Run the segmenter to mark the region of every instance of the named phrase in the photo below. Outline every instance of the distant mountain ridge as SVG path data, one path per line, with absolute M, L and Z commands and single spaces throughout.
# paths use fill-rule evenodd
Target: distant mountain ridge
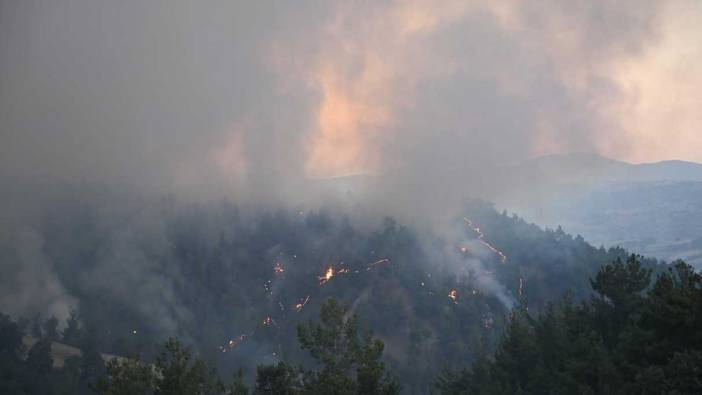
M 502 168 L 502 178 L 512 186 L 506 191 L 499 191 L 493 198 L 500 206 L 524 216 L 530 220 L 553 227 L 561 225 L 568 231 L 581 234 L 594 243 L 608 246 L 619 245 L 634 251 L 670 261 L 681 258 L 698 267 L 702 264 L 702 246 L 699 241 L 702 234 L 702 164 L 675 160 L 652 163 L 632 164 L 591 154 L 570 154 L 545 156 Z
M 561 226 L 568 232 L 580 234 L 596 245 L 621 246 L 633 251 L 667 260 L 684 259 L 698 267 L 702 266 L 702 163 L 677 160 L 635 164 L 587 153 L 573 153 L 558 155 L 549 155 L 500 166 L 475 169 L 456 169 L 436 176 L 435 181 L 426 181 L 420 186 L 411 182 L 399 183 L 391 176 L 358 175 L 319 180 L 316 186 L 320 195 L 344 196 L 347 202 L 362 202 L 366 193 L 384 198 L 393 195 L 380 193 L 378 188 L 393 192 L 395 187 L 404 188 L 409 196 L 420 188 L 426 191 L 444 191 L 445 180 L 463 180 L 452 185 L 452 200 L 440 193 L 426 197 L 426 207 L 447 207 L 463 198 L 477 197 L 493 202 L 501 209 L 516 213 L 530 221 L 554 228 Z
M 624 181 L 628 182 L 643 181 L 647 182 L 656 181 L 702 181 L 702 164 L 687 161 L 671 160 L 649 163 L 634 164 L 604 157 L 599 155 L 586 153 L 572 153 L 574 154 L 552 155 L 544 156 L 522 162 L 516 165 L 504 167 L 503 171 L 516 173 L 521 176 L 528 175 L 538 178 L 548 178 L 551 182 L 566 181 L 573 181 L 577 177 L 581 177 L 580 181 L 594 181 L 605 182 Z

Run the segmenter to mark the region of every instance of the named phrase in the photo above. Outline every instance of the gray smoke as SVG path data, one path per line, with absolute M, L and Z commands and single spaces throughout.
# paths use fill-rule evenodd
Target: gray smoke
M 3 249 L 0 307 L 64 316 L 75 302 L 54 275 L 55 267 L 43 252 L 43 238 L 33 228 L 54 197 L 99 200 L 110 236 L 92 270 L 76 274 L 81 282 L 129 301 L 138 299 L 140 314 L 157 318 L 162 330 L 172 332 L 190 315 L 180 308 L 172 286 L 153 273 L 168 271 L 169 250 L 158 210 L 138 210 L 139 203 L 171 195 L 182 201 L 225 198 L 248 207 L 342 208 L 358 223 L 383 215 L 396 215 L 409 224 L 429 223 L 453 241 L 464 237 L 448 225 L 464 197 L 480 195 L 483 190 L 509 188 L 494 179 L 494 168 L 542 153 L 618 149 L 632 142 L 610 110 L 617 100 L 629 100 L 612 74 L 619 63 L 635 59 L 658 42 L 664 1 L 516 2 L 482 5 L 471 2 L 357 2 L 352 7 L 341 2 L 210 1 L 206 2 L 168 1 L 9 0 L 0 2 L 0 200 L 6 220 L 0 227 Z M 482 275 L 482 285 L 510 305 L 503 286 Z M 484 270 L 478 262 L 460 262 L 477 271 Z M 105 197 L 94 190 L 111 190 Z

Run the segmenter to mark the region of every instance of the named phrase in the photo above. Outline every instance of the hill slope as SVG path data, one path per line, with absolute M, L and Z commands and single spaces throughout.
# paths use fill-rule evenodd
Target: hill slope
M 353 227 L 344 217 L 323 212 L 281 211 L 257 214 L 245 213 L 228 204 L 181 207 L 171 202 L 158 202 L 114 219 L 94 206 L 78 204 L 51 211 L 35 229 L 43 241 L 42 252 L 68 294 L 78 301 L 81 319 L 91 333 L 97 333 L 98 349 L 109 354 L 149 356 L 156 342 L 176 334 L 209 359 L 218 361 L 224 372 L 243 365 L 250 371 L 255 364 L 283 359 L 294 362 L 304 357 L 295 343 L 295 327 L 315 316 L 323 299 L 334 296 L 360 315 L 363 326 L 385 341 L 388 363 L 400 376 L 408 393 L 426 393 L 441 368 L 465 366 L 479 350 L 491 350 L 500 338 L 510 309 L 517 303 L 526 303 L 535 311 L 570 289 L 577 299 L 590 295 L 588 280 L 601 265 L 628 254 L 622 249 L 606 250 L 589 245 L 582 237 L 573 237 L 560 230 L 544 230 L 517 217 L 498 213 L 488 203 L 472 202 L 457 219 L 452 237 L 422 234 L 389 218 L 379 220 L 373 231 Z M 22 252 L 9 249 L 2 256 L 23 260 Z
M 620 245 L 638 252 L 667 260 L 683 259 L 694 265 L 702 265 L 702 246 L 699 239 L 702 232 L 702 165 L 688 162 L 674 161 L 635 165 L 611 160 L 597 156 L 580 154 L 544 157 L 512 167 L 503 169 L 505 180 L 514 180 L 514 188 L 507 193 L 498 194 L 494 197 L 500 206 L 519 213 L 532 221 L 554 227 L 561 225 L 573 232 L 579 233 L 597 245 Z

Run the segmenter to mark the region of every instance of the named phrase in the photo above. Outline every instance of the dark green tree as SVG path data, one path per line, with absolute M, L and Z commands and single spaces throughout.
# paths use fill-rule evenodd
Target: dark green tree
M 249 390 L 244 381 L 244 374 L 242 369 L 239 369 L 234 373 L 232 383 L 228 386 L 227 390 L 229 395 L 249 395 Z
M 180 341 L 175 338 L 170 338 L 164 345 L 154 364 L 149 364 L 142 362 L 135 358 L 115 358 L 107 363 L 107 375 L 98 380 L 97 389 L 100 394 L 111 395 L 141 394 L 146 395 L 208 395 L 224 393 L 224 387 L 218 379 L 214 370 L 209 368 L 205 362 L 199 358 L 193 359 L 191 351 L 187 348 L 182 347 Z
M 31 336 L 38 339 L 39 338 L 43 337 L 42 328 L 42 326 L 39 315 L 36 315 L 32 321 L 31 326 Z
M 80 324 L 79 323 L 76 311 L 72 310 L 66 322 L 66 327 L 63 332 L 62 341 L 67 344 L 74 345 L 78 344 L 81 336 Z
M 22 334 L 16 324 L 6 315 L 0 313 L 0 393 L 5 394 L 19 394 L 23 393 L 22 384 L 22 379 L 24 367 L 22 361 L 22 356 L 24 349 L 22 342 Z
M 96 386 L 98 394 L 109 395 L 150 395 L 154 394 L 157 388 L 158 378 L 153 366 L 143 363 L 136 359 L 126 358 L 114 358 L 106 363 L 106 376 L 99 378 Z
M 51 341 L 47 339 L 41 339 L 34 344 L 30 349 L 28 353 L 26 362 L 27 368 L 38 375 L 45 376 L 51 372 L 53 364 L 53 359 L 51 353 Z
M 53 340 L 59 340 L 58 323 L 58 319 L 54 316 L 50 316 L 52 317 L 47 318 L 43 325 L 43 335 L 47 338 Z
M 294 395 L 300 393 L 298 375 L 293 368 L 281 361 L 276 364 L 270 365 L 261 365 L 257 367 L 256 383 L 254 391 L 254 395 Z
M 568 297 L 559 304 L 551 305 L 534 318 L 522 310 L 514 313 L 500 346 L 492 359 L 476 360 L 470 370 L 444 374 L 436 383 L 441 394 L 513 394 L 518 393 L 541 394 L 580 393 L 595 394 L 702 394 L 702 276 L 691 267 L 681 262 L 675 264 L 650 284 L 651 272 L 643 267 L 637 256 L 630 256 L 626 263 L 617 260 L 601 269 L 591 283 L 598 295 L 575 306 Z
M 155 369 L 159 378 L 157 387 L 156 394 L 171 395 L 202 395 L 217 394 L 223 392 L 223 386 L 217 379 L 216 372 L 212 369 L 208 368 L 207 364 L 200 358 L 192 360 L 192 352 L 187 348 L 182 347 L 180 341 L 174 338 L 170 338 L 166 343 L 163 350 L 157 359 L 155 365 Z
M 396 379 L 386 371 L 381 358 L 384 346 L 383 342 L 369 335 L 360 340 L 358 333 L 357 318 L 355 314 L 349 315 L 345 307 L 332 298 L 323 303 L 320 313 L 320 323 L 298 326 L 298 338 L 302 348 L 310 352 L 311 356 L 321 364 L 321 370 L 304 372 L 304 393 L 309 394 L 397 394 L 400 390 L 400 386 Z
M 0 313 L 0 355 L 13 360 L 18 360 L 23 347 L 22 340 L 22 335 L 17 324 L 11 320 L 9 316 Z
M 43 338 L 36 342 L 29 351 L 27 357 L 25 365 L 26 371 L 25 387 L 29 393 L 38 394 L 49 394 L 53 393 L 52 383 L 53 359 L 51 353 L 51 346 L 52 342 L 47 338 Z

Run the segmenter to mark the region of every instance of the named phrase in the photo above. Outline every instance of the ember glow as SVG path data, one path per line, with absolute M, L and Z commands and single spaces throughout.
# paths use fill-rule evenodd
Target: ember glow
M 233 339 L 230 339 L 226 345 L 224 346 L 220 346 L 220 349 L 222 353 L 224 353 L 231 349 L 235 348 L 238 345 L 247 337 L 243 334 Z
M 457 304 L 457 298 L 458 294 L 457 290 L 453 289 L 449 291 L 448 296 L 453 302 Z
M 384 258 L 369 264 L 366 269 L 366 271 L 369 271 L 374 268 L 378 265 L 390 262 L 391 261 L 387 258 Z
M 338 268 L 340 269 L 335 270 L 333 265 L 329 265 L 326 270 L 322 276 L 318 276 L 320 286 L 323 285 L 330 281 L 333 277 L 342 274 L 347 274 L 351 271 L 345 267 Z
M 285 271 L 281 263 L 280 262 L 276 262 L 274 266 L 274 271 L 276 275 L 281 276 Z
M 300 312 L 309 301 L 310 299 L 310 295 L 308 295 L 303 301 L 294 305 L 294 308 L 296 312 Z
M 176 334 L 207 357 L 239 347 L 225 368 L 270 362 L 272 350 L 294 362 L 305 352 L 294 345 L 294 325 L 316 317 L 326 298 L 335 298 L 361 314 L 360 327 L 377 330 L 402 375 L 416 368 L 425 370 L 406 382 L 407 391 L 424 392 L 445 344 L 455 345 L 445 359 L 460 368 L 471 360 L 476 337 L 472 326 L 503 331 L 511 308 L 538 308 L 563 288 L 586 294 L 587 280 L 568 284 L 592 266 L 577 266 L 589 258 L 603 264 L 597 246 L 624 244 L 662 261 L 699 256 L 695 218 L 702 210 L 677 198 L 702 184 L 697 165 L 672 160 L 702 160 L 702 0 L 676 0 L 611 2 L 430 0 L 271 2 L 220 1 L 214 8 L 177 0 L 164 9 L 159 2 L 0 1 L 0 124 L 0 310 L 9 317 L 68 318 L 77 310 L 84 326 L 104 335 L 105 352 L 152 352 L 152 342 Z M 614 194 L 644 187 L 651 177 L 666 179 L 638 197 L 659 201 L 676 214 L 644 218 L 639 206 L 618 204 Z M 560 223 L 577 238 L 541 232 L 537 224 L 551 229 Z M 641 168 L 613 160 L 670 162 Z M 485 351 L 496 350 L 498 336 L 486 336 Z M 112 337 L 130 338 L 123 351 Z M 563 271 L 543 265 L 563 260 Z M 651 244 L 648 231 L 662 235 Z M 419 349 L 421 357 L 402 355 Z M 617 206 L 597 207 L 611 199 Z
M 474 226 L 471 220 L 464 216 L 464 220 L 467 226 L 478 235 L 478 241 L 489 249 L 494 253 L 499 256 L 502 262 L 506 264 L 507 256 L 501 251 L 486 241 L 484 239 L 484 235 L 479 227 Z
M 326 270 L 324 274 L 324 275 L 318 277 L 320 282 L 321 283 L 318 284 L 323 285 L 329 281 L 331 280 L 331 279 L 335 274 L 334 269 L 332 265 L 329 265 Z

